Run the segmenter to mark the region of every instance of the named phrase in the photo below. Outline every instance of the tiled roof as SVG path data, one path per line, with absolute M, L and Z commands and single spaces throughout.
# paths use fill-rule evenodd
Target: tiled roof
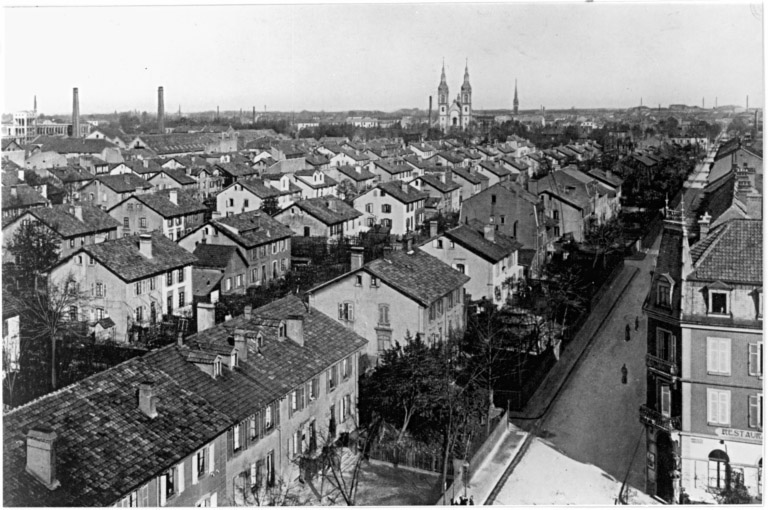
M 456 270 L 434 257 L 415 247 L 412 252 L 398 251 L 370 262 L 364 265 L 365 270 L 393 287 L 415 299 L 425 306 L 428 306 L 437 299 L 460 287 L 469 281 L 469 277 Z
M 426 174 L 413 180 L 420 180 L 424 183 L 436 189 L 441 193 L 449 193 L 462 187 L 460 185 L 451 180 L 444 182 L 438 176 L 431 174 Z
M 286 174 L 289 175 L 289 181 L 288 190 L 279 189 L 279 183 L 271 184 L 275 190 L 281 195 L 288 195 L 297 193 L 301 193 L 302 190 L 295 183 L 290 181 L 290 174 Z M 263 175 L 262 178 L 263 181 L 279 181 L 285 174 L 275 173 L 277 174 L 269 173 Z
M 445 151 L 438 153 L 438 155 L 443 158 L 452 163 L 457 164 L 462 163 L 464 159 L 463 157 L 457 154 L 446 151 Z
M 536 181 L 536 188 L 538 193 L 549 192 L 562 200 L 582 209 L 588 209 L 589 207 L 591 194 L 587 183 L 563 171 L 551 172 L 546 176 Z
M 506 176 L 511 175 L 511 172 L 500 165 L 496 163 L 490 161 L 484 160 L 479 163 L 479 166 L 489 171 L 498 177 L 502 177 Z
M 207 269 L 193 267 L 192 272 L 192 278 L 193 296 L 208 296 L 215 288 L 219 284 L 223 277 L 223 271 L 216 269 Z
M 75 216 L 73 205 L 61 204 L 48 207 L 40 207 L 29 209 L 29 213 L 63 237 L 67 238 L 87 235 L 119 227 L 120 223 L 98 207 L 87 205 L 82 205 L 82 221 Z
M 524 188 L 520 185 L 514 182 L 502 182 L 495 185 L 500 186 L 513 193 L 519 197 L 525 200 L 534 205 L 539 203 L 538 197 Z
M 148 207 L 155 211 L 166 219 L 171 218 L 206 212 L 208 209 L 200 200 L 196 199 L 193 190 L 172 189 L 166 189 L 153 192 L 134 195 L 125 200 L 134 199 L 141 202 Z M 177 199 L 177 205 L 170 200 L 170 193 L 176 191 Z M 110 208 L 110 211 L 122 204 L 122 202 Z
M 461 225 L 445 232 L 446 237 L 493 263 L 498 262 L 523 246 L 522 244 L 507 236 L 498 232 L 494 232 L 494 242 L 486 239 L 483 231 L 479 231 L 466 225 Z
M 173 345 L 153 352 L 145 356 L 148 361 L 167 373 L 185 388 L 204 398 L 220 412 L 229 416 L 232 421 L 242 420 L 276 399 L 285 395 L 297 386 L 318 375 L 332 365 L 364 347 L 367 341 L 319 311 L 309 308 L 297 297 L 291 295 L 254 310 L 249 319 L 242 315 L 186 338 L 184 348 Z M 225 369 L 215 380 L 185 360 L 186 352 L 191 349 L 224 354 L 232 351 L 234 344 L 233 333 L 236 328 L 254 334 L 262 333 L 263 346 L 259 349 L 253 340 L 248 340 L 248 357 L 234 370 Z M 303 316 L 304 346 L 290 339 L 278 340 L 278 325 L 289 316 Z
M 390 181 L 377 184 L 376 188 L 383 190 L 395 198 L 403 203 L 409 203 L 425 199 L 429 196 L 428 193 L 422 192 L 409 185 L 405 187 L 408 192 L 404 192 L 400 181 Z
M 100 153 L 107 148 L 116 148 L 116 145 L 106 140 L 100 139 L 70 138 L 65 138 L 41 136 L 35 139 L 33 143 L 41 147 L 41 151 L 52 151 L 61 154 L 88 153 L 92 154 L 96 153 Z
M 739 283 L 762 284 L 762 220 L 734 219 L 725 223 L 694 246 L 691 250 L 694 272 L 688 277 L 692 279 Z
M 473 173 L 468 169 L 457 167 L 452 169 L 453 174 L 459 176 L 463 178 L 472 184 L 480 184 L 489 180 L 487 176 L 477 173 Z
M 2 208 L 3 210 L 21 207 L 29 207 L 37 205 L 44 205 L 48 202 L 39 192 L 29 185 L 23 184 L 14 185 L 16 194 L 14 197 L 11 186 L 2 186 Z
M 266 243 L 270 243 L 293 235 L 293 231 L 288 227 L 280 223 L 267 214 L 257 210 L 212 220 L 213 224 L 223 228 L 220 230 L 226 230 L 229 235 L 244 247 L 249 248 Z
M 588 172 L 588 174 L 598 180 L 617 188 L 621 186 L 623 182 L 621 178 L 612 173 L 609 174 L 603 170 L 598 168 L 594 168 Z
M 423 161 L 416 155 L 414 154 L 410 154 L 412 155 L 405 156 L 403 159 L 407 162 L 418 168 L 423 168 L 428 165 Z
M 280 191 L 271 186 L 265 185 L 263 179 L 253 178 L 244 179 L 238 180 L 234 185 L 238 184 L 258 197 L 262 199 L 272 197 L 276 197 L 281 195 Z
M 109 506 L 226 431 L 231 421 L 213 406 L 143 358 L 134 358 L 7 413 L 3 417 L 3 505 L 14 506 Z M 56 470 L 60 486 L 52 491 L 48 489 L 26 471 L 26 434 L 29 429 L 45 426 L 57 433 Z M 142 382 L 152 382 L 157 398 L 157 418 L 151 419 L 138 410 L 137 389 Z
M 344 222 L 358 217 L 363 214 L 358 211 L 339 198 L 329 196 L 329 197 L 312 198 L 298 201 L 284 210 L 294 207 L 298 207 L 327 225 L 332 225 Z
M 406 164 L 397 164 L 391 161 L 383 160 L 376 160 L 373 164 L 383 169 L 392 175 L 396 175 L 401 173 L 410 172 L 414 170 Z
M 344 148 L 340 151 L 349 157 L 357 161 L 368 161 L 370 160 L 369 156 L 363 153 L 357 153 L 353 150 L 352 150 Z
M 126 282 L 130 282 L 193 264 L 197 260 L 194 256 L 157 231 L 151 233 L 152 241 L 152 258 L 147 258 L 139 252 L 139 236 L 128 236 L 118 239 L 82 247 L 77 253 L 84 251 L 92 256 L 108 269 Z
M 213 143 L 218 143 L 221 139 L 219 133 L 187 133 L 183 134 L 175 133 L 173 134 L 141 135 L 140 138 L 148 147 L 158 154 L 168 154 L 188 152 L 199 152 L 205 150 L 206 146 Z
M 234 254 L 240 255 L 236 246 L 230 245 L 206 244 L 198 244 L 192 254 L 198 259 L 195 263 L 195 267 L 204 268 L 202 267 L 224 269 L 228 265 L 231 258 Z
M 48 170 L 53 176 L 57 178 L 63 183 L 69 183 L 90 181 L 94 179 L 94 175 L 79 167 L 69 166 L 62 168 L 53 168 Z
M 164 173 L 180 184 L 183 185 L 194 185 L 197 181 L 193 178 L 189 176 L 181 169 L 163 169 L 161 173 Z
M 512 166 L 517 170 L 521 172 L 526 171 L 530 167 L 526 163 L 517 161 L 513 157 L 505 156 L 502 161 Z
M 308 162 L 307 163 L 313 166 L 321 166 L 329 164 L 329 160 L 326 156 L 313 154 L 308 156 L 304 159 Z
M 297 180 L 301 180 L 304 184 L 314 189 L 318 189 L 335 186 L 339 183 L 328 175 L 324 175 L 324 179 L 322 183 L 315 183 L 313 179 L 314 174 L 318 170 L 302 170 L 300 171 L 296 171 L 294 175 Z
M 94 179 L 118 193 L 124 193 L 133 192 L 140 188 L 143 189 L 150 189 L 154 187 L 145 180 L 137 175 L 128 173 L 120 175 L 97 175 Z
M 360 167 L 360 172 L 357 171 L 356 168 L 348 165 L 344 165 L 336 167 L 336 170 L 345 176 L 355 181 L 363 181 L 376 178 L 376 176 L 364 167 Z

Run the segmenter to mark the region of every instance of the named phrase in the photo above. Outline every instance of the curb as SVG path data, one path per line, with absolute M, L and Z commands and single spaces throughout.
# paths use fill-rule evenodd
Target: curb
M 588 341 L 566 374 L 563 380 L 547 403 L 542 413 L 537 416 L 530 416 L 525 413 L 514 414 L 510 411 L 509 420 L 534 420 L 542 418 L 549 410 L 553 403 L 559 395 L 575 369 L 578 366 L 586 352 L 590 349 L 595 338 L 602 328 L 610 315 L 611 315 L 620 300 L 614 300 L 611 306 L 601 319 L 594 333 Z M 639 272 L 639 268 L 634 267 L 631 275 L 619 292 L 620 297 L 623 294 Z
M 531 433 L 518 429 L 518 432 L 523 434 L 524 436 L 514 449 L 513 454 L 508 465 L 496 479 L 493 486 L 488 495 L 484 497 L 482 505 L 488 505 L 492 504 L 501 488 L 514 470 L 514 468 L 519 463 L 523 456 L 520 452 L 525 453 L 523 450 L 527 451 L 534 437 Z

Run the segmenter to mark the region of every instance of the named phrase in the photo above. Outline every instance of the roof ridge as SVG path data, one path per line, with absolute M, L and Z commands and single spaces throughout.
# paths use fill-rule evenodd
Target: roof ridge
M 725 233 L 730 230 L 733 219 L 722 224 L 714 234 L 714 238 L 709 243 L 709 244 L 699 256 L 696 261 L 693 261 L 693 269 L 697 268 L 711 253 L 722 237 Z M 698 242 L 700 243 L 710 237 L 708 236 Z M 690 247 L 691 250 L 694 247 Z

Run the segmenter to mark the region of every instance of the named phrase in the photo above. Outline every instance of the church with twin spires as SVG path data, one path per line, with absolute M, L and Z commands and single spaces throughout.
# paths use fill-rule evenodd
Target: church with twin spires
M 444 62 L 443 64 L 441 81 L 438 87 L 438 121 L 440 129 L 444 132 L 448 131 L 453 128 L 466 129 L 472 121 L 472 90 L 469 80 L 468 63 L 465 69 L 464 80 L 459 93 L 455 99 L 449 103 L 449 90 L 446 80 Z

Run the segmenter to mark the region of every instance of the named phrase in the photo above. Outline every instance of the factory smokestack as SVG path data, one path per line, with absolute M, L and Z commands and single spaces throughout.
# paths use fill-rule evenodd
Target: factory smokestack
M 431 121 L 432 106 L 432 102 L 433 100 L 431 94 L 429 97 L 429 104 L 428 123 L 428 128 L 430 127 L 432 122 Z
M 256 122 L 256 110 L 255 106 L 253 106 L 252 121 L 253 124 L 257 123 Z
M 72 137 L 79 138 L 80 134 L 80 122 L 79 99 L 79 93 L 78 88 L 73 88 L 73 100 L 72 123 Z
M 158 129 L 160 133 L 165 133 L 164 122 L 164 91 L 161 85 L 158 89 Z

